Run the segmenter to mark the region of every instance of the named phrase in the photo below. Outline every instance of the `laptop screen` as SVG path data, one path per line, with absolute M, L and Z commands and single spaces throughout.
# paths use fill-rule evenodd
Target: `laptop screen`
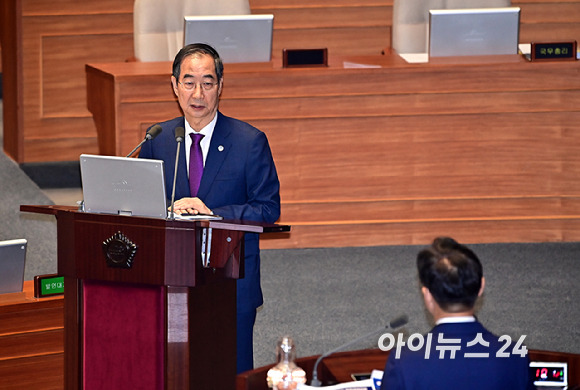
M 267 62 L 271 61 L 273 20 L 274 16 L 270 14 L 262 15 L 232 15 L 210 16 L 185 16 L 184 41 L 185 45 L 192 43 L 207 43 L 216 49 L 224 63 L 259 62 Z
M 22 292 L 23 286 L 25 267 L 27 244 L 27 239 L 16 239 L 14 240 L 0 241 L 0 294 L 9 293 Z
M 164 170 L 164 161 L 158 160 L 94 155 L 82 154 L 80 158 L 80 162 L 84 208 L 86 212 L 165 218 L 167 217 L 167 200 L 165 191 Z
M 429 57 L 433 57 L 477 55 L 509 55 L 518 53 L 520 7 L 507 7 L 503 8 L 453 9 L 443 10 L 429 10 Z

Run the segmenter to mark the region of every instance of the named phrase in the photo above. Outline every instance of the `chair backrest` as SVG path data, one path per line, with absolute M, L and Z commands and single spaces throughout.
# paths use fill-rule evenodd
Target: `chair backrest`
M 227 15 L 250 14 L 249 0 L 135 0 L 134 7 L 134 53 L 137 60 L 145 62 L 154 61 L 173 61 L 175 54 L 184 46 L 184 16 L 189 15 Z

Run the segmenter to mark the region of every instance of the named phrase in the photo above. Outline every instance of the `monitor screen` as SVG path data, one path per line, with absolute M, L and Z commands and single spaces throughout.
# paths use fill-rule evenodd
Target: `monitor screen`
M 429 10 L 429 57 L 493 55 L 518 54 L 520 7 L 506 7 L 504 8 L 453 9 L 443 10 Z
M 207 43 L 216 49 L 224 63 L 257 62 L 267 62 L 271 61 L 273 25 L 274 15 L 269 14 L 263 15 L 233 15 L 211 16 L 185 16 L 184 44 L 199 43 Z
M 27 239 L 16 239 L 10 240 L 0 241 L 0 294 L 22 292 L 24 277 L 27 246 Z

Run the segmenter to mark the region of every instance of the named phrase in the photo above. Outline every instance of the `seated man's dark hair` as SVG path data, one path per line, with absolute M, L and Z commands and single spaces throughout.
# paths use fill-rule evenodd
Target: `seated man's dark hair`
M 439 306 L 446 312 L 459 312 L 473 308 L 478 297 L 481 286 L 483 273 L 481 263 L 475 253 L 465 246 L 448 237 L 440 237 L 435 239 L 430 247 L 421 251 L 417 257 L 417 265 L 420 281 L 429 291 Z

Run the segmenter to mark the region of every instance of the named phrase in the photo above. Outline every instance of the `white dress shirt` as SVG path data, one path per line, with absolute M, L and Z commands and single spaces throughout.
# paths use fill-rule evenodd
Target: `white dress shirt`
M 204 138 L 201 140 L 200 145 L 202 150 L 204 167 L 210 144 L 213 133 L 217 120 L 217 112 L 216 114 L 210 123 L 201 129 L 200 133 L 204 135 Z M 188 172 L 188 178 L 189 176 L 189 167 L 190 151 L 192 140 L 190 134 L 195 133 L 193 129 L 186 120 L 185 123 L 186 136 L 185 137 L 185 144 L 186 164 Z

